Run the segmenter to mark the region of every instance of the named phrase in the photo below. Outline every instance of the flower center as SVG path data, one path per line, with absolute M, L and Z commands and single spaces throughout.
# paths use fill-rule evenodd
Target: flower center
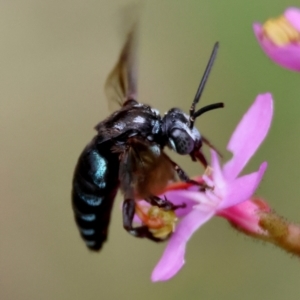
M 208 209 L 214 208 L 218 206 L 222 200 L 223 199 L 222 190 L 222 184 L 219 182 L 218 186 L 216 187 L 213 181 L 210 177 L 205 174 L 202 177 L 203 180 L 209 188 L 207 188 L 205 192 L 199 193 L 198 197 L 200 205 L 196 205 L 195 207 L 205 209 L 205 207 Z M 210 172 L 213 172 L 212 168 Z
M 288 21 L 284 16 L 281 16 L 275 19 L 270 19 L 263 24 L 263 34 L 276 45 L 279 46 L 284 46 L 291 43 L 300 43 L 300 32 L 297 31 Z

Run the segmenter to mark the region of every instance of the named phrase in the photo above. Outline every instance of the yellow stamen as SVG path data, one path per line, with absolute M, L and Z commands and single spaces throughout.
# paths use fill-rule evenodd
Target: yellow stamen
M 156 206 L 144 206 L 137 203 L 135 212 L 146 226 L 147 226 L 152 233 L 154 237 L 164 239 L 168 237 L 175 230 L 175 226 L 178 219 L 174 211 L 170 210 L 171 211 L 166 211 Z
M 276 45 L 279 46 L 284 46 L 288 44 L 297 42 L 300 43 L 300 32 L 297 31 L 288 21 L 284 16 L 280 16 L 280 17 L 266 21 L 263 26 L 263 31 L 264 35 Z

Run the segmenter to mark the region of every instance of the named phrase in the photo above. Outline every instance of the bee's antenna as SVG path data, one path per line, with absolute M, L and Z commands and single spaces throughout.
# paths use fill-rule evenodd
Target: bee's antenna
M 216 103 L 203 107 L 193 114 L 193 120 L 194 120 L 202 114 L 208 111 L 213 110 L 218 108 L 222 108 L 224 107 L 224 103 L 223 103 L 219 102 L 221 103 Z
M 209 75 L 216 57 L 219 46 L 219 44 L 217 41 L 214 46 L 209 60 L 202 78 L 198 88 L 193 102 L 190 109 L 190 120 L 189 118 L 190 128 L 192 129 L 194 124 L 195 118 L 194 113 L 195 115 L 195 107 L 196 105 L 199 101 Z M 202 111 L 199 115 L 206 111 L 208 110 Z M 217 108 L 219 107 L 214 107 Z M 215 108 L 210 108 L 213 109 Z

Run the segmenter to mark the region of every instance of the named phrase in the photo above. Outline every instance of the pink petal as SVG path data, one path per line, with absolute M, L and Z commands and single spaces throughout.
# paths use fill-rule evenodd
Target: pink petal
M 252 25 L 256 37 L 260 45 L 263 50 L 267 55 L 271 59 L 276 63 L 285 68 L 295 71 L 300 71 L 300 44 L 292 43 L 285 46 L 278 46 L 272 43 L 268 38 L 263 35 L 262 28 L 261 24 L 256 23 Z M 293 22 L 298 26 L 299 20 L 297 23 Z
M 300 32 L 300 9 L 293 7 L 289 8 L 284 12 L 285 19 L 286 18 L 296 30 Z
M 199 192 L 197 191 L 183 190 L 175 190 L 173 191 L 169 191 L 164 194 L 169 201 L 176 205 L 180 205 L 185 204 L 185 207 L 176 209 L 176 215 L 181 218 L 190 213 L 190 212 L 195 204 L 198 204 L 197 198 L 194 197 L 199 194 Z M 193 198 L 195 199 L 197 200 L 193 200 Z M 197 194 L 196 195 L 192 195 L 195 194 Z M 159 196 L 162 197 L 164 196 Z
M 133 220 L 133 222 L 137 224 L 141 224 L 142 222 L 140 218 L 135 214 Z
M 169 279 L 175 275 L 182 267 L 184 264 L 185 247 L 187 242 L 192 235 L 199 227 L 210 219 L 215 213 L 215 211 L 210 209 L 203 210 L 198 209 L 194 209 L 184 218 L 181 221 L 178 225 L 175 231 L 171 237 L 162 256 L 160 260 L 154 269 L 151 277 L 152 281 L 164 281 Z M 201 208 L 204 208 L 202 204 Z
M 213 170 L 212 177 L 213 175 L 213 180 L 216 185 L 222 185 L 224 181 L 223 173 L 222 172 L 218 157 L 217 153 L 212 149 L 211 150 L 211 166 Z
M 273 112 L 273 100 L 270 93 L 258 95 L 255 101 L 243 117 L 234 132 L 228 144 L 227 149 L 233 153 L 232 159 L 225 164 L 223 168 L 223 173 L 224 177 L 227 181 L 231 181 L 235 179 L 258 148 L 266 136 L 271 123 Z
M 225 209 L 229 207 L 237 205 L 244 201 L 248 199 L 253 195 L 259 184 L 262 178 L 267 167 L 267 163 L 265 162 L 261 164 L 261 165 L 258 171 L 238 178 L 232 182 L 228 184 L 227 190 L 227 194 L 223 200 L 218 207 L 218 211 Z
M 136 214 L 135 213 L 133 220 L 133 222 L 138 224 L 139 226 L 142 222 L 138 215 Z M 144 200 L 140 200 L 139 203 L 139 204 L 143 206 L 150 207 L 150 204 Z M 122 210 L 123 203 L 121 204 L 121 208 Z

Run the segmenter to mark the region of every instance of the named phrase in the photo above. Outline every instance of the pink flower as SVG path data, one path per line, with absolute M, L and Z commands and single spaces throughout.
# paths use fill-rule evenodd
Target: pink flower
M 152 281 L 162 281 L 167 280 L 174 276 L 181 268 L 184 264 L 184 257 L 186 244 L 196 230 L 215 215 L 220 215 L 224 212 L 236 207 L 245 201 L 251 198 L 259 184 L 265 171 L 267 166 L 266 162 L 262 163 L 257 172 L 238 177 L 240 173 L 252 156 L 256 151 L 266 136 L 270 126 L 273 112 L 273 102 L 271 94 L 267 93 L 258 96 L 253 104 L 244 116 L 235 130 L 228 144 L 227 149 L 233 153 L 233 157 L 221 168 L 216 152 L 211 150 L 211 160 L 212 172 L 211 176 L 204 176 L 202 177 L 209 186 L 214 186 L 213 190 L 207 190 L 201 193 L 195 186 L 185 189 L 177 189 L 166 191 L 166 197 L 175 204 L 187 203 L 186 208 L 176 210 L 176 214 L 180 219 L 180 221 L 170 238 L 163 254 L 152 274 Z M 231 216 L 235 214 L 231 211 Z
M 260 45 L 266 54 L 275 62 L 285 68 L 295 71 L 300 71 L 300 9 L 296 8 L 288 8 L 281 17 L 269 20 L 262 25 L 258 23 L 253 23 L 253 30 Z

